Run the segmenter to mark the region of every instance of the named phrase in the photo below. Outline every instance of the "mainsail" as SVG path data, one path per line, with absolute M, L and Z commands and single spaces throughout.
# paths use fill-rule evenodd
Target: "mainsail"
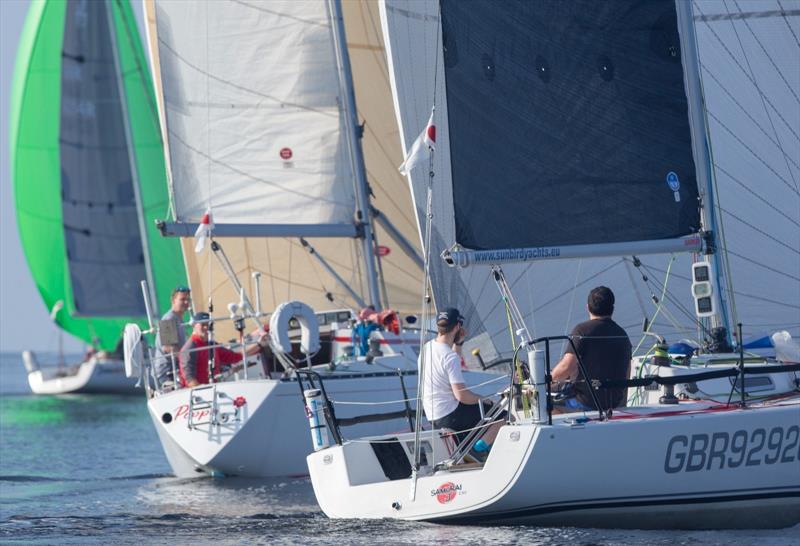
M 49 309 L 62 300 L 64 308 L 54 318 L 65 331 L 108 351 L 115 347 L 126 322 L 145 322 L 145 309 L 138 282 L 149 278 L 157 298 L 154 307 L 167 306 L 171 289 L 185 281 L 180 261 L 175 259 L 177 244 L 160 238 L 153 222 L 167 207 L 166 181 L 154 97 L 135 21 L 128 2 L 65 1 L 32 3 L 26 22 L 18 55 L 12 101 L 11 144 L 17 215 L 23 247 L 37 287 Z M 158 261 L 158 267 L 150 273 L 150 259 Z
M 437 256 L 454 246 L 488 251 L 486 263 L 502 261 L 503 253 L 523 248 L 536 263 L 510 263 L 502 266 L 535 336 L 563 334 L 586 316 L 585 297 L 591 287 L 605 283 L 617 292 L 615 318 L 637 341 L 645 317 L 655 321 L 650 328 L 672 340 L 701 337 L 693 316 L 689 286 L 689 256 L 621 254 L 617 257 L 551 261 L 572 244 L 596 248 L 648 239 L 654 248 L 697 232 L 701 228 L 696 177 L 707 165 L 694 163 L 675 3 L 669 0 L 658 2 L 469 2 L 411 2 L 388 0 L 381 7 L 403 147 L 407 149 L 425 125 L 435 101 L 438 132 L 433 168 L 432 282 L 437 305 L 460 306 L 476 343 L 483 347 L 485 360 L 510 352 L 514 344 L 505 310 L 486 266 L 451 270 Z M 755 306 L 736 301 L 746 336 L 777 326 L 798 328 L 797 252 L 793 250 L 770 281 L 777 283 L 767 291 L 760 291 L 764 268 L 756 278 L 739 278 L 733 269 L 737 289 L 752 296 Z M 790 194 L 783 211 L 790 220 L 766 238 L 771 252 L 787 232 L 797 241 L 797 196 Z M 428 165 L 410 174 L 418 217 L 424 217 Z M 784 24 L 780 40 L 797 54 L 787 17 L 778 15 L 773 25 Z M 776 311 L 768 303 L 774 292 L 787 292 L 789 303 Z M 710 142 L 718 164 L 721 158 L 712 125 Z M 729 119 L 742 115 L 719 106 L 717 115 Z M 704 54 L 704 28 L 697 28 L 701 59 Z M 753 245 L 758 229 L 749 231 L 743 245 Z M 797 140 L 784 140 L 783 155 L 791 155 L 790 147 Z M 708 112 L 714 112 L 713 99 L 707 92 Z M 754 261 L 749 251 L 742 251 L 748 264 Z M 723 302 L 730 304 L 732 294 L 725 292 Z M 742 155 L 741 147 L 726 153 Z
M 360 303 L 307 252 L 296 233 L 308 228 L 306 239 L 358 295 L 367 294 L 362 245 L 354 236 L 356 210 L 355 169 L 349 141 L 341 75 L 337 68 L 331 19 L 326 2 L 174 2 L 159 0 L 145 4 L 151 53 L 163 96 L 162 109 L 171 167 L 174 225 L 197 223 L 208 208 L 212 211 L 217 237 L 231 263 L 232 269 L 252 298 L 251 274 L 262 273 L 262 308 L 266 311 L 289 299 L 301 300 L 320 310 L 335 307 L 357 308 Z M 414 217 L 405 191 L 390 192 L 394 183 L 405 186 L 396 174 L 383 178 L 396 159 L 384 139 L 396 139 L 385 64 L 381 62 L 375 10 L 362 11 L 346 5 L 346 18 L 359 39 L 352 63 L 354 78 L 369 78 L 355 87 L 365 125 L 364 143 L 366 170 L 378 205 L 406 235 L 414 232 Z M 240 298 L 212 255 L 194 253 L 192 240 L 185 239 L 184 254 L 196 305 L 205 306 L 209 298 L 222 305 Z M 417 306 L 417 280 L 411 260 L 395 246 L 382 260 L 385 283 L 384 304 L 411 311 Z M 377 86 L 384 86 L 384 94 L 371 101 L 361 100 Z M 378 243 L 392 247 L 387 233 L 377 229 Z
M 720 246 L 730 262 L 732 288 L 723 285 L 733 312 L 752 336 L 787 328 L 795 338 L 800 334 L 800 0 L 752 0 L 731 2 L 694 1 L 693 8 L 712 153 L 712 166 L 717 187 Z

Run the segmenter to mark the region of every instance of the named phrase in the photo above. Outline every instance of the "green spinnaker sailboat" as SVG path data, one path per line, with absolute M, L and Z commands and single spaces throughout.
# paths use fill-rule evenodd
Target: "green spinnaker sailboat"
M 12 174 L 19 231 L 24 252 L 37 288 L 49 310 L 61 300 L 64 308 L 54 316 L 60 328 L 104 351 L 114 350 L 126 322 L 146 323 L 146 312 L 139 281 L 147 278 L 157 301 L 151 302 L 154 314 L 168 307 L 171 289 L 186 282 L 179 241 L 160 237 L 154 223 L 168 208 L 167 181 L 159 122 L 150 74 L 131 7 L 127 0 L 36 0 L 31 3 L 18 50 L 11 101 L 10 136 Z

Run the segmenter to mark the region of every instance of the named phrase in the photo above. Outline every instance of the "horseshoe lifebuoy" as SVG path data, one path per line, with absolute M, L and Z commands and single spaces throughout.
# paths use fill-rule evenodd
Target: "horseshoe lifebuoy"
M 307 355 L 312 355 L 318 352 L 320 348 L 319 331 L 319 326 L 317 318 L 312 308 L 306 304 L 298 301 L 289 301 L 278 306 L 270 319 L 270 336 L 274 350 L 290 355 L 292 351 L 291 341 L 289 335 L 289 322 L 293 317 L 299 322 L 301 329 L 301 338 L 300 347 L 302 352 Z

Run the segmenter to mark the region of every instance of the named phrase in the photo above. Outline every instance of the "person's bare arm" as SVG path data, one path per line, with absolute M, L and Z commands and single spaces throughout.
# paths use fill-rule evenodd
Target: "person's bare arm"
M 578 362 L 576 356 L 572 353 L 566 353 L 552 371 L 551 373 L 553 381 L 557 382 L 576 381 L 578 374 Z
M 464 404 L 471 405 L 479 403 L 480 398 L 469 390 L 464 383 L 452 383 L 451 388 L 456 399 L 460 402 Z

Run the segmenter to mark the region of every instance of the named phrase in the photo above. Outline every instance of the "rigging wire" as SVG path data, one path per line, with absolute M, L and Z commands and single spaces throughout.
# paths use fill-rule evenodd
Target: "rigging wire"
M 416 476 L 420 466 L 422 445 L 421 440 L 422 425 L 421 427 L 422 400 L 425 393 L 424 374 L 426 363 L 425 355 L 428 351 L 426 339 L 432 300 L 430 290 L 431 286 L 430 279 L 431 272 L 430 268 L 433 210 L 433 185 L 435 173 L 434 167 L 435 149 L 429 147 L 428 178 L 426 197 L 425 242 L 423 248 L 423 257 L 424 261 L 422 287 L 422 324 L 420 330 L 420 353 L 418 367 L 418 377 L 414 448 L 414 464 L 412 470 L 413 491 L 416 487 Z M 435 120 L 436 102 L 439 72 L 439 42 L 441 30 L 441 4 L 439 4 L 435 30 L 436 35 L 434 51 L 434 73 L 432 95 L 431 119 Z M 434 451 L 433 456 L 435 461 L 435 443 L 433 439 L 434 431 L 431 427 L 431 438 Z M 430 383 L 431 391 L 433 377 L 431 373 Z M 430 416 L 431 423 L 435 416 Z M 427 124 L 423 130 L 427 132 Z
M 797 102 L 800 103 L 800 98 L 792 86 L 788 81 L 783 73 L 777 65 L 772 57 L 766 49 L 761 41 L 753 31 L 747 19 L 743 18 L 742 20 L 745 26 L 751 33 L 754 39 L 761 49 L 777 73 Z M 732 0 L 741 14 L 742 12 L 741 8 L 739 5 L 737 0 Z M 722 1 L 728 11 L 726 0 Z M 741 46 L 741 40 L 740 40 L 737 32 L 736 34 Z M 747 60 L 746 55 L 745 56 L 745 60 Z
M 796 219 L 791 217 L 787 214 L 779 209 L 772 203 L 761 196 L 723 167 L 715 162 L 714 167 L 727 176 L 734 182 L 754 197 L 773 210 L 774 212 L 783 217 L 800 229 L 800 222 Z
M 787 244 L 766 232 L 734 213 L 724 208 L 719 207 L 719 210 L 724 213 L 737 220 L 754 231 L 759 233 L 768 239 L 796 254 L 800 255 L 800 250 Z
M 782 6 L 781 0 L 777 0 L 778 5 L 781 11 L 781 16 L 783 20 L 786 24 L 789 31 L 794 38 L 795 42 L 800 49 L 800 41 L 789 23 L 787 16 L 786 9 Z
M 749 258 L 743 255 L 737 253 L 732 250 L 726 248 L 725 252 L 750 263 L 754 265 L 791 279 L 800 282 L 800 277 L 790 274 L 767 265 L 763 263 Z
M 751 76 L 754 81 L 756 79 L 749 59 L 736 26 L 731 19 L 731 26 L 742 50 L 744 59 Z M 785 83 L 789 85 L 782 73 L 769 55 L 761 42 L 753 31 L 748 21 L 743 18 L 743 23 L 753 36 L 756 41 L 770 60 L 777 71 Z M 786 163 L 787 169 L 797 191 L 799 185 L 789 164 L 788 155 L 781 144 L 779 142 L 778 147 Z M 765 102 L 763 93 L 759 93 L 762 105 L 775 135 L 776 140 L 779 140 L 776 128 Z M 742 11 L 737 0 L 732 0 L 741 14 Z M 723 3 L 728 10 L 727 1 L 724 0 Z M 797 95 L 793 93 L 797 100 Z
M 777 147 L 781 146 L 767 131 L 762 125 L 750 112 L 735 96 L 731 91 L 728 86 L 723 83 L 713 72 L 711 67 L 701 62 L 700 64 L 703 70 L 703 74 L 707 74 L 717 85 L 720 91 L 722 91 L 755 126 L 760 130 L 764 137 Z M 791 126 L 785 128 L 800 142 L 800 137 Z M 800 165 L 794 161 L 790 156 L 788 159 L 796 168 L 800 168 Z

